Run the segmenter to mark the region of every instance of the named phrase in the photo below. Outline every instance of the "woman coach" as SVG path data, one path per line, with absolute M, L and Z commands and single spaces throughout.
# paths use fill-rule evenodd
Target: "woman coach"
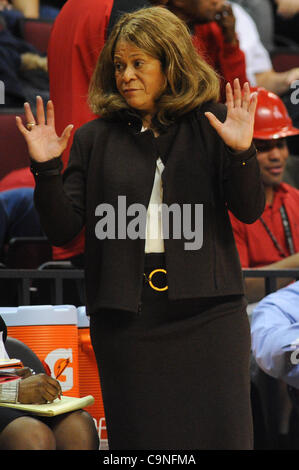
M 238 80 L 227 86 L 227 106 L 217 104 L 219 89 L 218 77 L 196 52 L 185 24 L 165 8 L 154 7 L 124 15 L 115 26 L 100 56 L 90 87 L 89 101 L 92 107 L 101 117 L 83 126 L 76 132 L 68 166 L 62 177 L 60 156 L 71 132 L 71 125 L 67 126 L 61 137 L 56 136 L 54 121 L 54 107 L 51 101 L 47 103 L 47 122 L 41 99 L 37 97 L 37 117 L 33 116 L 29 105 L 25 104 L 26 128 L 17 116 L 17 125 L 27 142 L 36 181 L 35 199 L 44 229 L 53 245 L 63 245 L 86 226 L 86 294 L 92 340 L 100 373 L 110 449 L 252 449 L 252 429 L 249 384 L 250 335 L 244 298 L 242 274 L 227 212 L 228 208 L 243 222 L 251 223 L 259 217 L 264 207 L 264 196 L 252 138 L 256 96 L 251 97 L 247 83 L 241 91 Z M 184 231 L 177 237 L 173 226 L 168 237 L 163 237 L 163 225 L 153 209 L 163 202 L 166 207 L 188 205 L 190 212 L 200 203 L 203 208 L 203 243 L 199 250 L 186 249 Z M 98 207 L 103 204 L 114 209 L 117 223 L 119 219 L 119 198 L 123 196 L 131 209 L 137 204 L 146 208 L 147 216 L 143 237 L 127 237 L 126 227 L 121 227 L 122 237 L 97 237 L 95 228 L 99 221 Z

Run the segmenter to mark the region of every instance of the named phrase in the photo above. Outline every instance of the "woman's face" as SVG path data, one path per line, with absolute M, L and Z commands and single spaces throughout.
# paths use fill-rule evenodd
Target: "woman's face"
M 159 60 L 152 57 L 132 43 L 121 40 L 116 44 L 114 56 L 115 75 L 117 90 L 124 98 L 129 106 L 139 111 L 144 115 L 148 115 L 153 116 L 156 112 L 156 106 L 155 101 L 160 96 L 164 89 L 166 82 L 166 78 L 162 70 L 161 64 Z

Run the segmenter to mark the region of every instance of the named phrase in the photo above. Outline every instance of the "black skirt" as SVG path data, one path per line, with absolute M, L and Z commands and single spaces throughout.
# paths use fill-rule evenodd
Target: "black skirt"
M 4 407 L 0 407 L 0 434 L 4 429 L 4 428 L 14 420 L 21 417 L 28 416 L 28 413 L 23 412 L 23 411 L 11 408 Z
M 52 429 L 55 425 L 61 418 L 61 415 L 56 416 L 52 417 L 42 416 L 38 416 L 32 413 L 25 411 L 13 408 L 7 407 L 0 407 L 0 434 L 5 428 L 5 427 L 18 418 L 26 417 L 30 417 L 37 420 L 42 422 L 50 428 Z
M 125 311 L 105 309 L 90 317 L 91 337 L 99 368 L 110 450 L 185 450 L 252 449 L 253 445 L 249 366 L 250 350 L 250 332 L 245 299 L 241 296 L 175 301 L 168 301 L 167 292 L 154 291 L 145 280 L 143 291 L 141 312 L 137 314 Z M 155 256 L 146 256 L 148 261 L 147 273 L 162 265 L 155 262 Z

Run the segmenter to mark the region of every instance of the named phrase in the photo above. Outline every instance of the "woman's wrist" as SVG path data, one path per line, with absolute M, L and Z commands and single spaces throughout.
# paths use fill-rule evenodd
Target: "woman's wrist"
M 30 169 L 34 176 L 37 177 L 41 175 L 50 176 L 58 175 L 60 174 L 63 167 L 61 157 L 56 157 L 52 159 L 44 162 L 38 162 L 34 160 L 31 159 L 31 162 Z
M 252 143 L 249 148 L 245 150 L 239 151 L 234 150 L 229 147 L 227 147 L 228 153 L 230 157 L 233 164 L 240 164 L 244 167 L 248 161 L 253 157 L 256 156 L 256 149 L 253 143 Z

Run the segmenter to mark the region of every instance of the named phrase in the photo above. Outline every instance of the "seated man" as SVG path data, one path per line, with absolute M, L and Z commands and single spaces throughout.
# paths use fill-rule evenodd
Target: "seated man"
M 299 299 L 299 281 L 277 291 L 267 296 L 253 309 L 251 325 L 252 343 L 252 351 L 258 364 L 266 373 L 275 378 L 279 378 L 288 384 L 299 389 L 299 311 L 298 307 Z
M 40 225 L 39 217 L 35 208 L 33 198 L 33 188 L 24 187 L 0 192 L 0 248 L 6 242 L 15 237 L 39 237 L 44 235 Z
M 86 411 L 80 410 L 51 417 L 35 416 L 27 412 L 7 407 L 0 407 L 0 450 L 97 450 L 99 446 L 98 434 L 92 418 Z M 31 375 L 30 369 L 26 368 L 16 371 L 20 378 L 6 384 L 0 384 L 0 401 L 11 403 L 36 403 L 41 404 L 55 399 L 60 396 L 61 390 L 59 382 L 46 374 Z M 0 316 L 0 332 L 4 333 L 4 342 L 6 338 L 6 325 Z
M 284 439 L 283 434 L 279 437 L 287 444 L 287 448 L 299 449 L 299 436 L 298 432 L 299 418 L 299 312 L 298 308 L 299 296 L 299 283 L 298 281 L 265 297 L 255 308 L 252 313 L 251 325 L 252 347 L 252 352 L 258 365 L 265 373 L 278 380 L 272 391 L 277 394 L 276 387 L 280 387 L 276 407 L 282 410 L 284 417 Z M 275 409 L 275 414 L 279 411 Z
M 286 137 L 298 135 L 299 130 L 293 127 L 291 120 L 283 103 L 279 97 L 261 88 L 257 88 L 258 100 L 255 119 L 254 142 L 257 149 L 257 156 L 259 163 L 266 196 L 266 206 L 262 217 L 251 225 L 247 225 L 239 221 L 231 214 L 230 215 L 236 243 L 240 258 L 242 268 L 261 268 L 268 269 L 299 268 L 299 190 L 287 184 L 282 182 L 283 174 L 289 154 L 287 145 Z M 247 295 L 249 302 L 258 302 L 264 295 L 264 278 L 246 278 L 245 283 Z M 278 283 L 278 287 L 282 287 L 291 282 L 291 279 L 282 278 Z
M 40 225 L 39 217 L 34 205 L 33 196 L 34 189 L 29 187 L 23 187 L 0 192 L 0 260 L 4 261 L 4 246 L 12 239 L 16 237 L 43 237 L 44 235 Z

